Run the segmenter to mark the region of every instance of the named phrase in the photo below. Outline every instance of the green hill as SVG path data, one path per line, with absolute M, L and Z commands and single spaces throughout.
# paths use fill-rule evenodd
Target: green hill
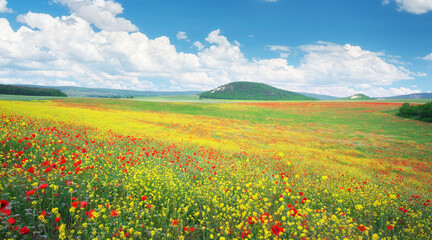
M 56 89 L 45 88 L 29 87 L 24 86 L 6 85 L 0 84 L 0 94 L 18 95 L 37 96 L 49 96 L 62 97 L 66 97 L 67 95 L 60 90 Z
M 376 98 L 372 98 L 364 94 L 357 94 L 347 97 L 338 99 L 341 100 L 352 100 L 356 101 L 361 100 L 373 100 Z
M 273 87 L 262 83 L 244 82 L 232 82 L 209 91 L 201 93 L 199 96 L 202 98 L 217 99 L 228 99 L 251 100 L 317 100 L 317 99 L 289 91 L 284 90 Z

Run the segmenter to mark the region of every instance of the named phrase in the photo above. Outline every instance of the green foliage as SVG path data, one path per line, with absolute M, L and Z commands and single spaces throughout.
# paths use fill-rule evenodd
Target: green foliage
M 200 98 L 221 99 L 230 99 L 253 100 L 317 100 L 314 98 L 310 97 L 289 91 L 284 90 L 275 88 L 271 86 L 262 83 L 242 82 L 234 82 L 219 87 L 210 91 L 205 92 L 199 95 Z
M 419 120 L 427 122 L 432 122 L 432 101 L 426 103 L 422 105 L 411 105 L 408 103 L 404 103 L 399 109 L 398 115 L 402 117 L 409 118 L 417 120 Z
M 34 87 L 15 86 L 11 85 L 4 85 L 0 84 L 0 94 L 22 95 L 33 96 L 51 96 L 62 97 L 66 97 L 67 95 L 61 91 L 57 89 L 38 88 Z

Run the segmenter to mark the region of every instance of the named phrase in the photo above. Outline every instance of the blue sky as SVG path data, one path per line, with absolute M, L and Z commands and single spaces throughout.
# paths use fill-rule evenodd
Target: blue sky
M 128 0 L 118 1 L 96 0 L 16 0 L 10 1 L 0 0 L 0 83 L 51 85 L 63 85 L 144 90 L 207 90 L 232 81 L 252 81 L 265 83 L 288 90 L 340 96 L 346 96 L 360 92 L 373 96 L 387 96 L 432 91 L 432 0 L 333 0 L 329 1 L 315 0 L 298 1 L 294 0 Z

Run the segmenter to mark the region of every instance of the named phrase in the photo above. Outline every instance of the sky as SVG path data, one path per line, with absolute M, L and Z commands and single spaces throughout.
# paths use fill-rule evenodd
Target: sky
M 229 82 L 240 81 L 262 82 L 286 90 L 338 96 L 342 97 L 360 93 L 375 97 L 390 96 L 432 91 L 432 0 L 214 0 L 0 0 L 0 84 L 29 84 L 51 86 L 74 86 L 136 90 L 169 91 L 209 90 Z

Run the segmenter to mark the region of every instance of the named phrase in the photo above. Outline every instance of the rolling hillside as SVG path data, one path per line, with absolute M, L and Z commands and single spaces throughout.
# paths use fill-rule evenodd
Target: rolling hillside
M 355 101 L 362 100 L 373 100 L 376 98 L 372 98 L 364 94 L 356 94 L 348 97 L 342 98 L 339 99 L 342 100 L 351 100 Z
M 202 98 L 217 99 L 229 99 L 252 100 L 316 100 L 318 99 L 306 96 L 297 93 L 276 88 L 262 83 L 244 82 L 233 82 L 205 92 L 198 95 Z

